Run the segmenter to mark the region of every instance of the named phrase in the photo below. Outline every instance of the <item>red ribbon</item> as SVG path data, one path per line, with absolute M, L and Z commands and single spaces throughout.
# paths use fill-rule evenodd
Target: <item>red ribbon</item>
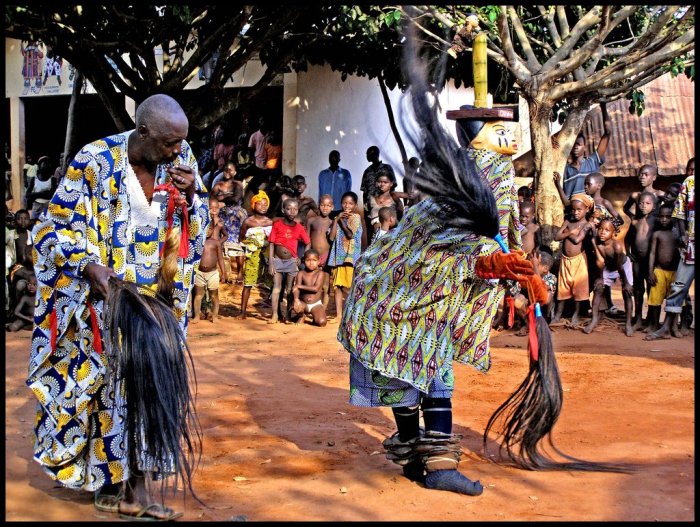
M 95 311 L 91 303 L 87 300 L 87 306 L 90 312 L 91 318 L 91 323 L 93 335 L 93 342 L 95 350 L 99 354 L 103 354 L 102 340 L 96 312 Z M 55 308 L 50 314 L 50 344 L 52 353 L 56 351 L 57 341 L 57 314 Z
M 528 348 L 531 361 L 538 362 L 538 357 L 539 345 L 536 328 L 536 317 L 534 309 L 534 304 L 532 304 L 528 307 L 527 311 L 529 331 L 528 332 Z
M 154 192 L 161 191 L 167 192 L 169 196 L 166 216 L 168 224 L 166 235 L 166 241 L 171 231 L 174 219 L 175 210 L 178 202 L 182 215 L 181 236 L 178 256 L 184 258 L 188 257 L 189 247 L 189 232 L 187 202 L 178 189 L 171 183 L 158 185 L 154 188 Z M 165 247 L 164 242 L 160 253 L 162 257 Z
M 103 351 L 101 334 L 99 326 L 98 321 L 97 315 L 90 301 L 88 299 L 87 304 L 91 317 L 91 323 L 93 335 L 93 343 L 95 350 L 98 354 L 102 354 Z
M 57 315 L 54 309 L 50 314 L 50 339 L 51 351 L 55 353 L 57 341 Z
M 514 316 L 515 312 L 514 299 L 512 296 L 506 296 L 505 298 L 507 306 L 508 306 L 508 321 L 507 323 L 509 328 L 513 326 L 514 322 Z

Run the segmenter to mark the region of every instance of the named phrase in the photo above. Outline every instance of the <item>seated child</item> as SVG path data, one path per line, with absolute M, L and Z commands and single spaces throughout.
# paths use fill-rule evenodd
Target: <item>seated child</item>
M 325 326 L 327 322 L 325 309 L 322 299 L 322 293 L 324 277 L 321 269 L 319 265 L 320 261 L 319 255 L 317 251 L 313 249 L 308 249 L 305 253 L 303 258 L 305 268 L 296 275 L 292 291 L 293 297 L 293 311 L 297 316 L 295 323 L 300 324 L 303 320 L 305 314 L 311 314 L 314 324 L 321 327 Z
M 37 277 L 33 275 L 28 278 L 27 284 L 16 304 L 14 311 L 15 320 L 6 326 L 7 331 L 14 332 L 24 329 L 29 330 L 33 328 L 34 319 L 35 299 L 37 288 Z
M 200 264 L 194 275 L 193 300 L 193 307 L 194 315 L 190 322 L 194 324 L 198 323 L 201 315 L 201 304 L 206 289 L 209 293 L 212 304 L 212 322 L 217 322 L 219 311 L 219 300 L 218 291 L 221 277 L 225 283 L 227 278 L 226 269 L 223 256 L 222 244 L 223 240 L 219 236 L 222 229 L 221 223 L 213 220 L 208 227 Z
M 659 327 L 659 322 L 662 303 L 669 293 L 671 284 L 673 283 L 680 258 L 680 246 L 679 239 L 672 231 L 672 218 L 673 206 L 664 202 L 659 208 L 656 220 L 656 230 L 652 233 L 651 247 L 649 253 L 649 262 L 648 266 L 650 270 L 648 280 L 651 285 L 651 289 L 648 297 L 647 334 L 656 331 Z
M 302 240 L 307 249 L 310 244 L 310 239 L 303 225 L 297 223 L 296 219 L 298 212 L 298 200 L 294 198 L 284 199 L 282 206 L 284 217 L 273 222 L 269 238 L 269 271 L 273 278 L 273 288 L 271 297 L 272 309 L 272 317 L 269 323 L 277 323 L 281 314 L 282 321 L 285 322 L 289 315 L 288 301 L 290 297 L 293 281 L 298 271 L 298 241 Z M 280 298 L 284 281 L 284 295 Z
M 600 306 L 603 296 L 603 289 L 605 285 L 612 285 L 619 279 L 622 285 L 622 294 L 624 301 L 626 317 L 625 335 L 633 337 L 634 331 L 632 324 L 633 284 L 632 264 L 626 254 L 624 244 L 614 238 L 615 227 L 611 219 L 605 218 L 600 223 L 594 245 L 596 252 L 596 262 L 599 270 L 599 274 L 595 281 L 592 308 L 592 318 L 590 323 L 584 328 L 584 332 L 588 334 L 592 332 L 598 324 L 600 316 Z

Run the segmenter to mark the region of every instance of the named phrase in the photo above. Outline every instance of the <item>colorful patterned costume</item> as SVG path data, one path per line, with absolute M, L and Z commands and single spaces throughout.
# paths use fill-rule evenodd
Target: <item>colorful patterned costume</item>
M 452 360 L 470 364 L 485 373 L 490 368 L 489 336 L 492 320 L 504 293 L 497 280 L 475 280 L 473 258 L 500 250 L 495 241 L 455 229 L 443 229 L 439 220 L 443 214 L 430 198 L 410 208 L 398 226 L 366 250 L 356 265 L 356 276 L 347 301 L 343 323 L 337 337 L 351 355 L 374 372 L 403 381 L 425 392 L 438 371 L 451 365 Z M 522 244 L 512 161 L 509 156 L 489 151 L 467 148 L 467 155 L 475 161 L 480 175 L 490 186 L 497 202 L 501 235 L 511 247 L 520 248 Z M 392 305 L 387 305 L 392 298 L 400 298 Z M 406 401 L 398 400 L 396 406 L 405 405 Z M 383 389 L 384 381 L 380 380 L 378 389 Z
M 90 298 L 90 286 L 82 273 L 89 262 L 112 268 L 121 279 L 137 283 L 144 294 L 155 295 L 161 250 L 166 236 L 168 193 L 157 189 L 149 205 L 128 159 L 129 131 L 88 144 L 76 155 L 49 205 L 45 220 L 34 228 L 34 258 L 38 289 L 32 345 L 27 383 L 39 401 L 36 419 L 34 457 L 51 477 L 67 487 L 92 491 L 129 478 L 128 438 L 124 437 L 125 403 L 120 389 L 109 391 L 105 383 L 106 361 L 102 352 L 102 338 L 96 342 L 95 331 L 102 330 L 103 301 Z M 180 258 L 174 285 L 174 312 L 184 332 L 187 326 L 186 314 L 194 271 L 201 258 L 209 216 L 207 201 L 200 178 L 196 175 L 196 192 L 189 210 L 188 257 Z M 197 175 L 197 165 L 189 145 L 183 141 L 180 155 L 175 164 L 189 165 Z M 168 472 L 168 467 L 152 467 L 152 462 L 139 456 L 139 469 Z M 166 183 L 166 164 L 157 167 L 156 185 Z M 181 219 L 176 212 L 173 223 L 180 225 Z

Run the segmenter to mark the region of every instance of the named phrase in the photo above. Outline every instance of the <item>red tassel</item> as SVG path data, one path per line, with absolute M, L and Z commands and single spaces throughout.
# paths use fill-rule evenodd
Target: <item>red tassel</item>
M 534 304 L 531 304 L 528 308 L 527 312 L 528 318 L 528 346 L 530 358 L 533 362 L 538 362 L 538 357 L 539 345 L 536 328 L 536 316 L 534 310 Z
M 507 323 L 509 328 L 513 326 L 514 322 L 514 316 L 515 312 L 514 299 L 512 296 L 506 296 L 505 298 L 507 306 L 508 306 L 508 319 Z
M 50 313 L 50 341 L 51 349 L 52 353 L 56 351 L 57 339 L 57 315 L 55 310 Z
M 91 319 L 91 323 L 93 335 L 93 344 L 95 349 L 98 354 L 102 354 L 103 352 L 102 341 L 101 334 L 98 322 L 97 315 L 91 303 L 87 300 L 87 305 L 90 312 Z
M 189 230 L 187 206 L 186 200 L 179 190 L 170 183 L 155 186 L 154 191 L 165 191 L 169 195 L 166 215 L 167 223 L 166 240 L 172 229 L 176 205 L 179 203 L 179 207 L 182 213 L 181 236 L 178 254 L 178 257 L 187 258 L 189 250 Z M 162 245 L 160 253 L 162 257 L 165 248 L 165 244 Z

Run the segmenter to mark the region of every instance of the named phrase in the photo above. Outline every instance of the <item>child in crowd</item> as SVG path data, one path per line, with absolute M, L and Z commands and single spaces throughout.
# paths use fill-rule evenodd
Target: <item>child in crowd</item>
M 593 214 L 595 228 L 605 216 L 611 218 L 616 228 L 616 234 L 619 234 L 619 229 L 624 223 L 624 219 L 614 207 L 610 201 L 602 197 L 601 192 L 605 184 L 605 178 L 603 174 L 599 172 L 594 172 L 585 176 L 584 183 L 585 193 L 593 198 L 594 202 Z M 605 313 L 609 315 L 615 315 L 623 312 L 613 304 L 610 286 L 604 287 L 604 296 L 607 307 Z M 586 253 L 589 258 L 589 285 L 592 291 L 593 287 L 591 279 L 596 275 L 595 266 L 595 255 L 592 253 Z M 589 249 L 593 250 L 592 244 Z M 595 236 L 596 232 L 592 234 Z
M 14 321 L 10 323 L 6 326 L 7 331 L 14 332 L 24 329 L 31 330 L 33 326 L 34 320 L 35 297 L 37 289 L 37 280 L 35 275 L 31 275 L 27 280 L 27 284 L 18 300 L 14 310 Z
M 593 205 L 593 198 L 583 193 L 572 195 L 570 204 L 571 208 L 570 218 L 566 220 L 555 236 L 555 241 L 563 241 L 558 281 L 558 288 L 557 297 L 558 303 L 555 315 L 550 325 L 559 325 L 567 299 L 573 298 L 575 302 L 574 312 L 570 324 L 575 327 L 580 323 L 580 303 L 589 300 L 589 290 L 587 261 L 583 247 L 584 239 L 592 236 L 593 225 L 586 220 L 586 215 Z
M 362 225 L 360 215 L 356 211 L 358 200 L 357 194 L 351 191 L 343 194 L 341 204 L 342 212 L 335 217 L 331 228 L 330 239 L 332 243 L 328 264 L 332 268 L 331 282 L 335 290 L 336 322 L 341 318 L 343 303 L 352 284 L 354 265 L 361 254 Z
M 674 207 L 682 186 L 680 182 L 672 182 L 668 187 L 663 196 L 658 204 L 660 209 L 660 205 L 668 205 Z
M 533 263 L 536 273 L 543 279 L 548 291 L 548 295 L 547 302 L 540 307 L 546 319 L 554 307 L 554 295 L 556 291 L 557 278 L 550 271 L 554 262 L 553 256 L 549 252 L 538 250 L 533 250 L 530 257 Z M 526 295 L 521 292 L 514 294 L 514 311 L 521 323 L 521 327 L 516 334 L 518 336 L 524 336 L 528 334 L 529 324 L 527 314 L 527 309 L 529 306 L 529 301 Z
M 530 201 L 523 201 L 520 205 L 519 221 L 524 228 L 521 234 L 522 238 L 522 251 L 527 255 L 531 254 L 540 243 L 540 226 L 534 222 L 535 210 L 535 204 Z
M 369 201 L 369 218 L 373 235 L 380 230 L 380 220 L 378 215 L 379 211 L 382 207 L 390 207 L 394 208 L 398 219 L 400 219 L 403 213 L 403 205 L 402 200 L 397 197 L 393 191 L 393 183 L 386 168 L 382 166 L 377 171 L 377 177 L 375 183 L 378 194 L 370 196 Z
M 599 274 L 595 281 L 592 308 L 592 315 L 591 322 L 584 328 L 584 332 L 588 334 L 592 332 L 598 324 L 600 316 L 600 306 L 603 296 L 603 285 L 613 285 L 619 278 L 622 285 L 622 294 L 624 301 L 626 317 L 625 335 L 633 337 L 634 331 L 632 324 L 633 282 L 632 265 L 625 252 L 624 244 L 614 238 L 615 226 L 609 218 L 604 218 L 601 222 L 594 243 L 596 251 L 596 262 L 599 270 Z
M 293 311 L 297 315 L 296 324 L 302 324 L 305 314 L 310 314 L 315 325 L 322 327 L 327 324 L 326 312 L 322 299 L 323 282 L 324 282 L 323 272 L 319 266 L 320 260 L 318 252 L 313 249 L 308 249 L 304 255 L 304 270 L 299 271 L 295 278 L 294 285 L 292 290 L 293 298 Z
M 310 247 L 319 253 L 319 266 L 324 276 L 322 295 L 322 300 L 325 311 L 327 311 L 330 297 L 330 271 L 327 264 L 331 246 L 329 239 L 330 230 L 333 223 L 330 216 L 334 209 L 333 197 L 329 194 L 325 194 L 320 198 L 319 209 L 319 216 L 308 216 L 306 226 L 311 242 Z
M 520 186 L 517 191 L 517 197 L 519 205 L 521 206 L 523 202 L 530 202 L 534 203 L 534 195 L 531 188 L 528 186 Z
M 223 205 L 219 209 L 218 217 L 222 225 L 226 235 L 226 239 L 223 244 L 223 249 L 224 255 L 228 260 L 230 270 L 232 275 L 234 272 L 234 264 L 235 262 L 237 275 L 236 282 L 241 284 L 243 280 L 243 269 L 245 258 L 245 253 L 239 241 L 241 227 L 248 215 L 241 202 L 242 193 L 236 192 L 226 192 L 222 194 Z M 234 188 L 238 188 L 241 184 L 237 182 L 231 182 Z
M 658 174 L 657 169 L 654 165 L 646 164 L 640 167 L 638 171 L 638 179 L 641 185 L 641 189 L 632 193 L 623 206 L 623 212 L 632 219 L 638 215 L 639 210 L 636 206 L 638 202 L 640 194 L 644 192 L 650 192 L 657 198 L 661 198 L 664 196 L 665 192 L 659 189 L 654 189 L 653 184 Z M 632 211 L 634 206 L 636 210 Z
M 266 216 L 269 206 L 269 200 L 267 194 L 261 190 L 251 198 L 251 206 L 252 214 L 246 218 L 242 225 L 239 240 L 245 251 L 244 276 L 243 289 L 241 295 L 241 310 L 240 319 L 247 319 L 247 306 L 252 287 L 264 285 L 266 273 L 265 256 L 264 250 L 268 243 L 268 238 L 272 229 L 272 220 Z
M 655 225 L 655 230 L 652 235 L 648 266 L 650 272 L 648 278 L 651 289 L 648 296 L 647 333 L 655 332 L 659 327 L 661 306 L 670 291 L 670 287 L 674 280 L 680 257 L 680 246 L 679 239 L 672 231 L 672 218 L 673 206 L 663 202 L 659 207 Z
M 221 278 L 225 284 L 227 277 L 222 248 L 222 242 L 220 235 L 222 227 L 219 222 L 209 224 L 199 267 L 195 270 L 193 294 L 193 309 L 194 313 L 191 323 L 196 324 L 200 319 L 202 301 L 206 288 L 212 302 L 212 324 L 218 320 L 219 308 L 219 300 L 218 291 Z
M 270 245 L 269 254 L 269 271 L 273 278 L 273 288 L 271 297 L 272 309 L 272 317 L 269 323 L 277 323 L 281 314 L 282 322 L 286 322 L 289 317 L 289 311 L 288 302 L 290 297 L 293 281 L 298 271 L 298 244 L 299 240 L 303 241 L 306 249 L 310 247 L 310 239 L 303 225 L 299 224 L 296 220 L 298 213 L 298 200 L 294 198 L 288 198 L 283 203 L 283 209 L 284 219 L 276 219 L 273 223 L 269 238 Z M 284 281 L 284 293 L 280 299 L 283 286 Z
M 594 209 L 600 211 L 601 219 L 605 217 L 610 217 L 616 227 L 621 227 L 625 222 L 619 213 L 614 207 L 610 201 L 602 197 L 601 191 L 605 184 L 605 178 L 603 174 L 599 172 L 594 172 L 585 176 L 584 183 L 585 193 L 593 198 L 594 204 Z
M 652 233 L 655 222 L 654 210 L 656 205 L 656 198 L 653 193 L 645 191 L 639 194 L 636 208 L 638 212 L 635 218 L 633 218 L 625 238 L 625 244 L 627 248 L 627 253 L 632 264 L 634 283 L 634 305 L 633 330 L 643 329 L 644 323 L 642 316 L 644 293 L 649 291 L 648 279 L 650 274 L 649 263 L 649 255 Z
M 315 201 L 312 197 L 305 195 L 307 187 L 306 178 L 302 175 L 296 175 L 292 180 L 292 185 L 295 190 L 296 198 L 299 202 L 299 209 L 297 221 L 303 225 L 306 225 L 307 221 L 307 217 L 309 214 L 314 215 L 319 215 L 319 208 Z
M 379 228 L 375 233 L 371 241 L 374 242 L 385 235 L 398 224 L 398 220 L 396 210 L 394 207 L 383 207 L 378 210 Z

